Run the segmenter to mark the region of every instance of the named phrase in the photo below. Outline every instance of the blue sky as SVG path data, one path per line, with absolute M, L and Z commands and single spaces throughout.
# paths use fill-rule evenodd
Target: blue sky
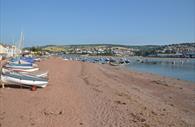
M 25 36 L 25 46 L 52 44 L 75 44 L 98 43 L 107 43 L 133 45 L 154 44 L 165 44 L 187 42 L 195 42 L 195 0 L 0 0 L 0 27 L 1 31 L 0 36 L 0 41 L 5 42 L 3 43 L 11 42 L 18 39 L 21 31 L 23 31 Z

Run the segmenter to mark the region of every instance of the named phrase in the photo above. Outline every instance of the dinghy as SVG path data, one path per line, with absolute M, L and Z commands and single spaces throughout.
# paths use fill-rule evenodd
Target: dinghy
M 39 70 L 28 72 L 30 71 L 19 71 L 14 69 L 8 68 L 2 68 L 2 73 L 13 72 L 21 73 L 21 74 L 33 76 L 42 77 L 47 77 L 48 76 L 48 72 L 46 71 L 39 71 Z M 26 70 L 28 70 L 27 68 Z
M 17 58 L 13 58 L 9 60 L 11 64 L 12 63 L 20 63 L 22 64 L 25 63 L 23 64 L 28 63 L 34 63 L 34 60 L 30 60 L 25 58 L 26 57 L 15 57 Z
M 109 62 L 110 65 L 115 66 L 119 66 L 120 64 L 116 62 Z
M 31 72 L 38 71 L 40 69 L 36 67 L 34 68 L 25 69 L 23 68 L 9 68 L 3 67 L 2 69 L 2 73 L 3 71 L 4 73 L 8 71 L 9 73 L 9 71 L 22 72 Z
M 31 86 L 42 87 L 46 87 L 48 83 L 48 80 L 43 78 L 33 76 L 25 75 L 19 73 L 13 72 L 8 72 L 3 74 L 1 74 L 1 81 L 6 84 L 24 85 Z
M 33 64 L 26 61 L 19 59 L 21 60 L 17 60 L 13 61 L 13 60 L 8 61 L 8 63 L 21 64 Z
M 33 68 L 37 66 L 38 65 L 32 64 L 21 64 L 9 63 L 10 64 L 6 64 L 5 67 L 10 68 L 14 68 L 27 69 Z
M 35 62 L 35 58 L 29 57 L 20 57 L 21 60 L 31 63 L 34 63 Z
M 41 58 L 34 58 L 34 61 L 39 62 L 41 61 Z
M 114 59 L 110 59 L 109 64 L 113 66 L 117 66 L 120 65 L 119 61 L 118 61 Z

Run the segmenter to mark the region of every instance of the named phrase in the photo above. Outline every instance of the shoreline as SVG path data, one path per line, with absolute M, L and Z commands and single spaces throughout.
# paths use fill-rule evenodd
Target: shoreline
M 137 127 L 141 126 L 148 127 L 154 127 L 175 126 L 180 127 L 191 126 L 195 126 L 195 84 L 192 82 L 174 79 L 175 78 L 169 78 L 154 74 L 132 71 L 119 67 L 89 63 L 85 63 L 77 61 L 65 61 L 59 58 L 52 57 L 47 60 L 42 61 L 38 63 L 42 70 L 49 70 L 49 83 L 47 87 L 33 92 L 26 89 L 14 88 L 10 88 L 0 89 L 0 99 L 1 103 L 0 120 L 1 126 L 61 126 L 78 127 L 82 126 L 89 127 L 120 126 L 125 127 L 132 126 Z
M 168 79 L 173 80 L 175 80 L 183 82 L 187 82 L 191 84 L 194 84 L 195 86 L 195 81 L 182 79 L 175 77 L 174 77 L 163 75 L 157 73 L 142 71 L 137 70 L 133 69 L 135 70 L 131 69 L 130 69 L 127 67 L 124 67 L 124 69 L 127 68 L 128 71 L 137 73 L 142 74 L 150 75 L 155 76 L 156 76 Z M 121 68 L 123 68 L 122 66 Z

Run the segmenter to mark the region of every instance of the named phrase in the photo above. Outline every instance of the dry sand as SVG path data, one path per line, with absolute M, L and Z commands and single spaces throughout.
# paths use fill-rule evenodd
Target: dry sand
M 0 127 L 81 127 L 189 127 L 195 127 L 195 84 L 190 82 L 173 79 L 145 73 L 140 73 L 128 71 L 123 68 L 118 67 L 114 67 L 107 65 L 103 65 L 73 61 L 65 61 L 59 58 L 51 58 L 47 60 L 39 63 L 40 68 L 44 70 L 49 70 L 49 84 L 46 88 L 35 91 L 30 91 L 29 89 L 13 88 L 7 87 L 3 89 L 0 89 Z

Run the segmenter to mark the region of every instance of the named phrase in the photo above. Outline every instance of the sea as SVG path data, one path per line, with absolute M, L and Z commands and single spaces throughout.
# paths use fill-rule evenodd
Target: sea
M 179 80 L 185 80 L 195 82 L 195 59 L 184 59 L 176 58 L 178 59 L 172 58 L 167 59 L 163 58 L 145 58 L 141 60 L 136 60 L 132 59 L 132 61 L 134 61 L 127 65 L 126 66 L 128 69 L 140 72 L 145 72 L 149 73 L 158 74 L 162 76 L 170 77 L 175 78 Z
M 183 80 L 190 81 L 195 83 L 195 59 L 189 58 L 155 58 L 147 57 L 149 58 L 141 57 L 127 57 L 126 60 L 127 58 L 130 62 L 129 64 L 123 65 L 130 70 L 141 72 L 145 72 L 150 73 L 157 74 L 162 76 L 175 78 L 179 80 Z M 98 58 L 96 57 L 88 57 L 84 58 L 79 56 L 81 55 L 73 55 L 67 54 L 69 55 L 64 55 L 61 57 L 70 59 L 70 58 L 74 60 L 76 58 L 82 58 L 83 61 L 88 62 L 94 62 L 94 58 Z M 116 59 L 120 59 L 120 57 L 118 58 L 114 58 Z M 101 63 L 103 62 L 104 63 L 102 60 Z M 97 62 L 96 60 L 95 62 Z

